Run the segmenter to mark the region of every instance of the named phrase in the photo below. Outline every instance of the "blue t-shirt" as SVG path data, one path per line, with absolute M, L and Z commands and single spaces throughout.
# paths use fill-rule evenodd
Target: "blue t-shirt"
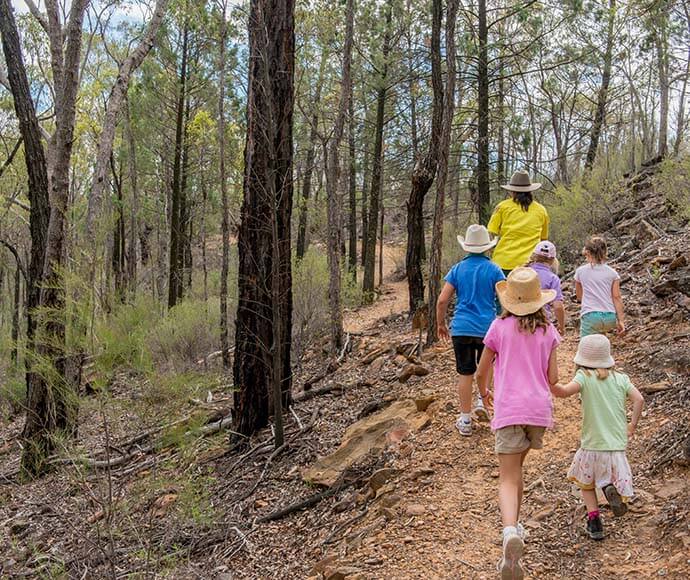
M 444 279 L 456 289 L 456 303 L 454 315 L 450 325 L 450 336 L 466 336 L 483 338 L 497 314 L 496 303 L 495 284 L 505 278 L 501 269 L 486 256 L 481 254 L 468 254 L 463 260 L 453 266 Z

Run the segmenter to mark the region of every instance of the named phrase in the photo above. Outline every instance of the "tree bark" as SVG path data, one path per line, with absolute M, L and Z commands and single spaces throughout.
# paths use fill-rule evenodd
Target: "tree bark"
M 13 97 L 13 102 L 24 146 L 24 154 L 28 180 L 28 196 L 30 203 L 30 220 L 31 254 L 28 268 L 27 295 L 27 348 L 32 349 L 36 325 L 35 311 L 39 303 L 47 234 L 50 215 L 49 185 L 46 153 L 41 138 L 41 131 L 32 99 L 21 49 L 15 18 L 9 0 L 0 0 L 0 30 L 7 69 L 7 75 Z M 27 389 L 31 381 L 27 372 Z
M 353 39 L 354 17 L 354 0 L 347 0 L 346 11 L 346 24 L 340 97 L 338 111 L 332 136 L 329 142 L 327 177 L 328 203 L 328 244 L 329 290 L 330 331 L 332 353 L 337 354 L 342 345 L 343 324 L 342 320 L 340 248 L 342 241 L 342 214 L 340 206 L 339 192 L 340 170 L 339 150 L 343 135 L 350 97 L 351 77 L 351 58 Z
M 357 186 L 356 181 L 357 176 L 356 165 L 356 128 L 354 112 L 354 102 L 352 90 L 352 78 L 350 77 L 348 128 L 349 168 L 348 184 L 349 198 L 349 225 L 348 270 L 355 281 L 356 280 L 357 260 L 357 207 L 356 190 Z
M 383 137 L 385 118 L 385 107 L 388 88 L 388 60 L 391 42 L 392 0 L 388 0 L 386 9 L 384 41 L 382 51 L 383 63 L 377 93 L 377 110 L 374 155 L 369 200 L 369 211 L 367 227 L 367 239 L 363 280 L 363 290 L 365 302 L 373 301 L 375 280 L 375 261 L 377 230 L 381 192 L 383 165 Z
M 608 92 L 611 76 L 614 28 L 616 9 L 615 0 L 609 0 L 609 11 L 607 25 L 607 36 L 603 67 L 602 80 L 597 101 L 597 107 L 593 124 L 590 136 L 590 141 L 585 162 L 585 171 L 589 172 L 593 167 L 597 152 L 600 135 L 605 120 L 607 103 Z
M 130 223 L 129 240 L 128 265 L 127 274 L 129 290 L 132 298 L 136 298 L 137 280 L 137 264 L 138 260 L 137 245 L 137 241 L 139 234 L 139 222 L 138 218 L 139 208 L 139 199 L 138 182 L 136 158 L 136 148 L 128 103 L 125 97 L 124 108 L 125 132 L 128 148 L 128 170 L 131 193 Z
M 239 297 L 236 321 L 236 344 L 233 368 L 236 430 L 243 434 L 249 434 L 266 425 L 269 417 L 272 387 L 279 383 L 284 407 L 290 403 L 291 372 L 290 367 L 292 304 L 290 230 L 293 191 L 292 176 L 292 128 L 294 93 L 294 0 L 252 0 L 250 5 L 249 28 L 249 72 L 247 110 L 247 132 L 245 152 L 244 193 L 238 239 L 239 253 L 238 291 Z M 271 231 L 275 222 L 278 254 L 274 253 Z M 278 283 L 274 285 L 274 254 L 278 256 Z M 274 310 L 279 307 L 281 324 L 275 329 Z M 279 361 L 274 355 L 280 353 Z
M 434 215 L 429 278 L 429 295 L 427 345 L 431 345 L 438 340 L 436 312 L 436 305 L 441 289 L 441 265 L 443 241 L 443 232 L 445 212 L 445 193 L 449 170 L 450 145 L 455 104 L 456 50 L 455 41 L 455 32 L 458 7 L 458 0 L 448 0 L 446 10 L 446 65 L 447 75 L 443 113 L 443 122 L 439 156 L 437 188 L 436 201 Z
M 486 0 L 478 0 L 478 45 L 479 49 L 477 74 L 478 78 L 478 116 L 477 151 L 478 158 L 477 167 L 477 199 L 479 223 L 487 225 L 491 211 L 489 155 L 489 89 L 488 66 L 488 33 Z
M 78 395 L 73 384 L 66 375 L 67 355 L 65 348 L 65 297 L 61 273 L 64 262 L 64 248 L 69 196 L 69 177 L 76 109 L 76 99 L 78 91 L 83 19 L 89 0 L 74 0 L 71 5 L 67 23 L 63 30 L 56 0 L 47 0 L 52 72 L 55 85 L 55 133 L 51 141 L 52 153 L 48 156 L 52 163 L 50 178 L 51 208 L 40 297 L 41 320 L 37 329 L 36 356 L 49 370 L 32 374 L 29 388 L 26 420 L 23 433 L 24 445 L 21 462 L 22 472 L 29 476 L 39 475 L 47 468 L 46 460 L 56 445 L 56 435 L 75 436 L 77 427 Z
M 659 126 L 657 155 L 661 157 L 666 157 L 668 150 L 668 127 L 670 82 L 669 75 L 669 62 L 670 58 L 669 51 L 669 1 L 658 2 L 658 14 L 655 15 L 655 32 L 654 37 L 657 53 L 658 76 L 660 96 L 659 101 Z
M 182 33 L 182 48 L 176 116 L 176 128 L 172 188 L 171 220 L 170 225 L 170 246 L 168 292 L 168 308 L 174 307 L 182 297 L 183 291 L 183 258 L 185 233 L 184 229 L 183 170 L 183 165 L 185 133 L 186 90 L 188 74 L 187 70 L 189 39 L 189 30 L 186 21 Z
M 218 129 L 219 153 L 219 177 L 221 193 L 222 211 L 222 255 L 220 289 L 220 339 L 222 354 L 222 362 L 224 369 L 230 369 L 230 358 L 228 312 L 228 284 L 230 249 L 230 237 L 229 206 L 225 160 L 226 153 L 225 103 L 226 60 L 227 24 L 226 16 L 227 2 L 224 0 L 221 5 L 221 28 L 220 32 L 218 65 L 219 73 Z
M 407 203 L 407 232 L 406 267 L 409 291 L 409 307 L 411 316 L 424 302 L 424 281 L 421 268 L 422 250 L 424 246 L 424 230 L 423 213 L 424 199 L 434 181 L 437 170 L 441 133 L 443 109 L 443 90 L 440 47 L 442 16 L 442 0 L 434 0 L 432 4 L 431 69 L 433 94 L 432 121 L 429 148 L 424 158 L 417 161 L 411 179 L 411 189 Z

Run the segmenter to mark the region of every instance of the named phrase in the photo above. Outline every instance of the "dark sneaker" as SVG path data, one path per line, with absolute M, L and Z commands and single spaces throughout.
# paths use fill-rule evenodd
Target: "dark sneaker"
M 603 492 L 615 516 L 618 517 L 623 516 L 627 512 L 628 508 L 626 504 L 622 500 L 620 495 L 613 484 L 610 484 L 603 488 Z
M 588 519 L 586 526 L 586 531 L 590 538 L 594 540 L 603 540 L 604 536 L 603 525 L 600 516 L 593 517 L 595 518 Z

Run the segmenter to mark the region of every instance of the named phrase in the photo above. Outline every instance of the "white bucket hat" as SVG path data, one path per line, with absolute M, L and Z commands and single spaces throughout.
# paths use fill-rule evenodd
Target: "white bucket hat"
M 510 313 L 519 316 L 524 316 L 536 312 L 546 304 L 554 300 L 556 296 L 556 291 L 552 289 L 542 291 L 540 280 L 536 271 L 528 267 L 518 267 L 511 271 L 507 279 L 497 283 L 495 288 L 502 306 Z
M 494 247 L 497 243 L 497 239 L 491 240 L 488 230 L 484 225 L 472 224 L 467 228 L 465 237 L 458 235 L 457 239 L 462 248 L 468 253 L 479 254 L 484 252 Z
M 592 334 L 581 338 L 574 361 L 577 365 L 593 369 L 605 368 L 610 368 L 614 366 L 615 362 L 611 355 L 611 347 L 609 339 L 605 336 L 601 334 Z

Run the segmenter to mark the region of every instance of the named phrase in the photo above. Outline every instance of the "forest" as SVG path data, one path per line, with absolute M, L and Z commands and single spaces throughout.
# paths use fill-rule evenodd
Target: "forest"
M 58 561 L 28 565 L 39 577 L 152 577 L 165 568 L 164 557 L 193 536 L 140 541 L 140 555 L 126 555 L 117 547 L 127 529 L 144 529 L 117 513 L 118 485 L 162 460 L 180 483 L 154 479 L 139 492 L 154 503 L 172 494 L 181 519 L 211 526 L 214 491 L 244 457 L 268 457 L 234 500 L 246 501 L 307 433 L 320 430 L 319 410 L 300 419 L 300 402 L 334 395 L 337 373 L 365 349 L 369 326 L 352 323 L 358 312 L 385 314 L 382 334 L 396 313 L 418 351 L 439 349 L 436 307 L 445 274 L 461 255 L 455 239 L 471 223 L 486 225 L 513 172 L 524 169 L 542 186 L 536 197 L 549 210 L 552 239 L 566 273 L 581 261 L 581 247 L 591 234 L 610 230 L 624 256 L 645 249 L 638 243 L 627 246 L 621 224 L 641 209 L 633 176 L 649 173 L 675 221 L 669 230 L 651 215 L 641 218 L 655 241 L 663 233 L 685 235 L 690 217 L 689 158 L 690 3 L 677 0 L 0 0 L 0 447 L 3 482 L 16 490 L 72 476 L 72 494 L 84 496 L 96 512 L 98 562 L 64 548 Z M 241 524 L 233 524 L 232 550 L 221 555 L 227 562 L 252 545 Z M 229 567 L 230 577 L 280 577 L 280 573 Z M 664 279 L 668 260 L 646 270 L 656 283 Z M 395 313 L 378 309 L 395 287 Z M 340 430 L 318 446 L 320 456 L 342 435 Z M 194 545 L 186 556 L 194 560 L 206 548 Z M 172 566 L 171 577 L 196 577 Z M 687 281 L 673 289 L 687 296 Z

